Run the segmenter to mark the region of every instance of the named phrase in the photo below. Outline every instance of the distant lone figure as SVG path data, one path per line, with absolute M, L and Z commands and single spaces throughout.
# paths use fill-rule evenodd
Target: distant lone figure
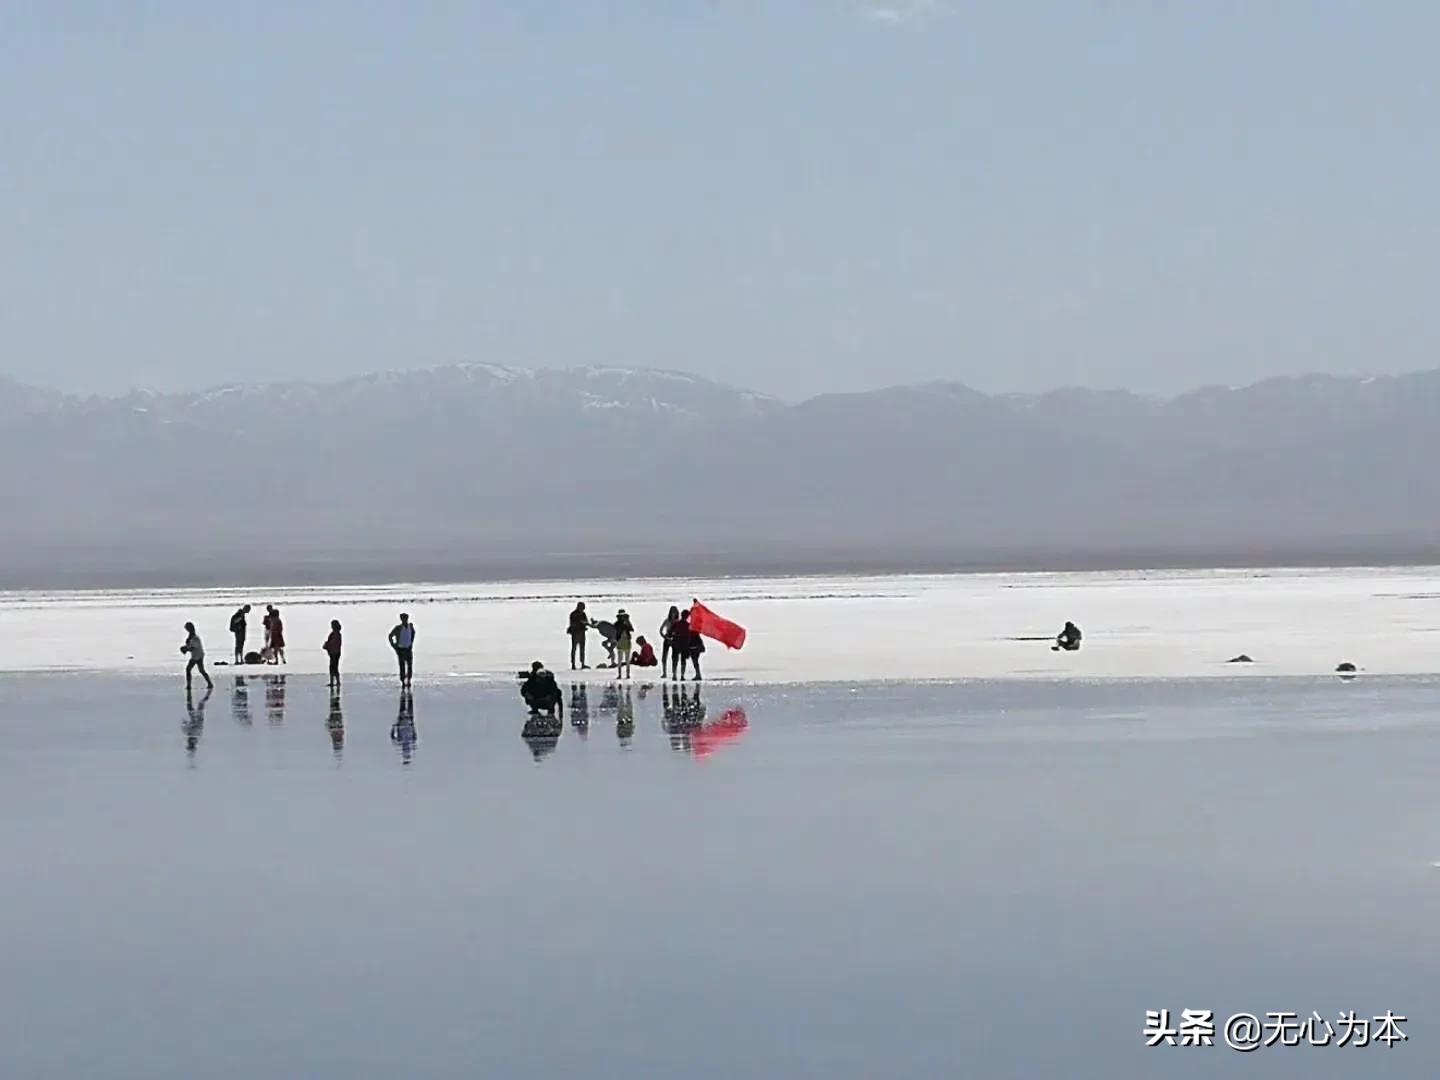
M 187 633 L 187 637 L 179 652 L 189 657 L 186 669 L 186 684 L 187 692 L 191 689 L 193 671 L 199 670 L 208 688 L 213 689 L 213 682 L 205 667 L 205 651 L 203 643 L 193 623 L 187 622 L 184 627 Z
M 1064 651 L 1076 651 L 1080 648 L 1083 635 L 1079 628 L 1072 622 L 1067 621 L 1062 631 L 1056 638 L 1056 649 Z
M 558 712 L 563 716 L 563 695 L 552 673 L 545 669 L 543 663 L 537 660 L 532 665 L 531 673 L 521 685 L 521 697 L 534 715 L 543 712 L 553 716 Z
M 397 654 L 401 687 L 410 687 L 413 676 L 413 651 L 416 631 L 407 614 L 401 613 L 399 617 L 399 623 L 393 628 L 388 637 L 388 641 Z
M 585 655 L 586 645 L 586 637 L 589 627 L 589 622 L 584 601 L 578 603 L 569 616 L 567 632 L 571 642 L 570 653 L 570 664 L 572 671 L 577 669 L 577 656 L 580 670 L 588 668 Z
M 251 606 L 247 604 L 237 610 L 232 616 L 229 627 L 234 639 L 234 661 L 236 665 L 245 663 L 245 647 L 247 635 L 247 617 L 251 610 Z
M 331 624 L 331 632 L 322 647 L 329 657 L 329 686 L 337 690 L 341 684 L 340 669 L 340 663 L 342 651 L 342 633 L 341 623 L 337 620 L 333 620 Z

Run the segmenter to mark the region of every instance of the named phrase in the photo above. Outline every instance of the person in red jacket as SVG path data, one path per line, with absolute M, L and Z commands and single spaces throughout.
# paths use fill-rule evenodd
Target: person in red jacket
M 653 647 L 643 635 L 637 638 L 638 651 L 632 654 L 631 662 L 634 666 L 645 667 L 658 667 L 658 661 Z

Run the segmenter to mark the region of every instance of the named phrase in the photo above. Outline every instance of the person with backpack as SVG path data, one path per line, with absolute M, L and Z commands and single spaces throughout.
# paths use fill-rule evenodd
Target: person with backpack
M 251 610 L 250 604 L 245 604 L 234 613 L 230 621 L 229 628 L 234 638 L 234 663 L 238 665 L 245 663 L 245 646 L 247 635 L 247 617 Z

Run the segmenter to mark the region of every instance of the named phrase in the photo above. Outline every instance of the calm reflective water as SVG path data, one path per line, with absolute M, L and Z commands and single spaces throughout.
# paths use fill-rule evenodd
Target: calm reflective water
M 1440 868 L 1440 684 L 1426 680 L 907 685 L 656 688 L 570 687 L 562 733 L 523 739 L 526 718 L 513 685 L 423 681 L 406 699 L 387 681 L 353 681 L 335 701 L 321 677 L 219 678 L 214 695 L 187 697 L 173 679 L 28 676 L 0 680 L 0 849 L 4 854 L 0 1028 L 4 1077 L 804 1077 L 1433 1076 L 1440 1065 Z M 1143 1048 L 1145 1010 L 1405 1012 L 1410 1042 L 1392 1049 Z

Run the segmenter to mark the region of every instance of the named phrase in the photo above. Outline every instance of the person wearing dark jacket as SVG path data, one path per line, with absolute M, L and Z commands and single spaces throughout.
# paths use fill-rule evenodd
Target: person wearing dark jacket
M 329 665 L 330 687 L 338 690 L 341 684 L 340 671 L 340 662 L 342 650 L 342 641 L 341 624 L 337 619 L 331 622 L 331 632 L 322 647 L 329 657 Z
M 587 669 L 588 665 L 585 661 L 586 637 L 589 627 L 589 622 L 584 602 L 579 602 L 569 617 L 567 632 L 571 642 L 570 661 L 572 671 L 577 669 L 577 656 L 580 669 Z
M 247 635 L 247 617 L 251 610 L 251 606 L 247 604 L 237 610 L 232 616 L 229 627 L 234 637 L 234 661 L 236 665 L 245 663 L 245 647 Z
M 1078 627 L 1072 622 L 1067 621 L 1061 633 L 1056 638 L 1056 649 L 1066 651 L 1076 651 L 1080 648 L 1083 635 Z
M 674 653 L 673 642 L 673 635 L 680 618 L 680 612 L 678 607 L 672 605 L 665 619 L 660 626 L 660 632 L 662 643 L 662 649 L 660 661 L 660 668 L 663 675 L 669 672 L 671 667 L 671 658 Z
M 672 628 L 672 637 L 671 650 L 673 658 L 673 678 L 683 682 L 687 662 L 692 665 L 696 680 L 701 680 L 700 665 L 700 656 L 705 648 L 701 636 L 690 627 L 690 612 L 687 610 L 680 613 L 678 621 Z
M 537 660 L 532 665 L 531 673 L 521 685 L 521 697 L 532 712 L 536 714 L 543 711 L 553 716 L 558 710 L 563 717 L 563 695 L 552 673 L 545 669 L 543 663 Z

